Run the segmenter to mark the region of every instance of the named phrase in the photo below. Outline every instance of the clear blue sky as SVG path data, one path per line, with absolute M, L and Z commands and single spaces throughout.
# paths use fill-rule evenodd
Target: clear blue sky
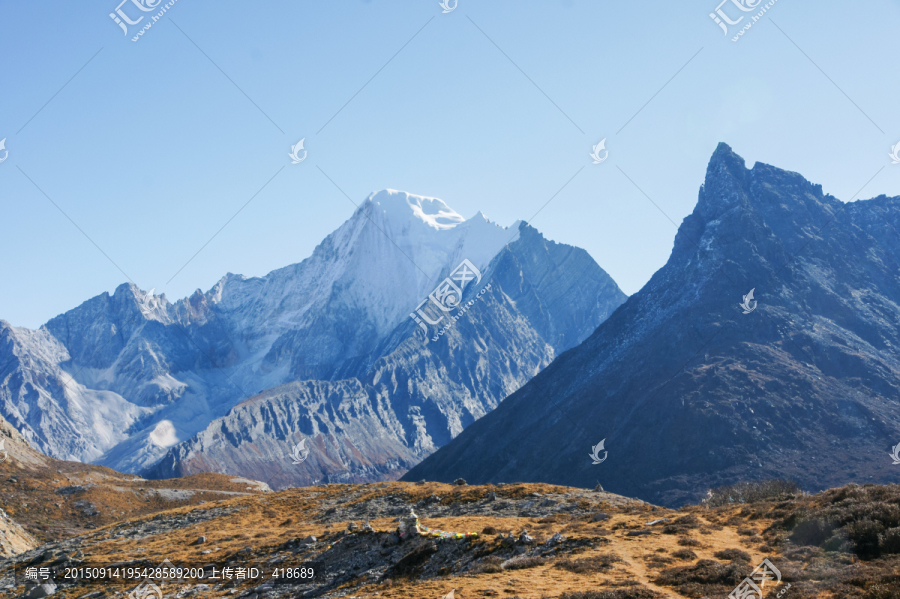
M 174 300 L 211 286 L 227 272 L 257 275 L 306 258 L 318 242 L 350 216 L 354 207 L 319 169 L 359 204 L 372 190 L 394 188 L 441 198 L 467 218 L 479 210 L 503 225 L 531 217 L 566 184 L 532 223 L 549 238 L 584 248 L 630 293 L 637 291 L 668 258 L 676 228 L 624 175 L 624 171 L 677 224 L 693 209 L 709 157 L 719 141 L 727 142 L 752 165 L 757 160 L 800 172 L 842 200 L 848 200 L 882 167 L 860 197 L 900 194 L 900 165 L 890 165 L 889 148 L 900 141 L 900 82 L 895 65 L 900 2 L 876 0 L 860 5 L 830 0 L 814 3 L 780 0 L 735 44 L 709 19 L 717 0 L 662 1 L 586 0 L 460 1 L 455 11 L 443 15 L 437 1 L 281 0 L 266 3 L 180 0 L 135 44 L 109 17 L 118 0 L 20 2 L 0 0 L 0 131 L 10 155 L 0 166 L 0 319 L 31 328 L 128 279 L 55 207 L 41 189 L 137 284 Z M 289 147 L 305 136 L 309 156 L 301 165 L 290 165 Z M 608 161 L 594 166 L 587 153 L 604 136 L 610 153 Z M 169 279 L 231 218 L 235 218 L 168 284 Z M 133 19 L 140 13 L 129 0 L 121 9 Z M 722 9 L 734 19 L 739 13 L 730 2 Z

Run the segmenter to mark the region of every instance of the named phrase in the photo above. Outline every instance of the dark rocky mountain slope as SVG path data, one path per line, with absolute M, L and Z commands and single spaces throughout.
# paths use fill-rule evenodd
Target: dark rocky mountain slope
M 470 482 L 537 481 L 586 487 L 601 482 L 607 490 L 670 505 L 697 499 L 707 488 L 743 479 L 790 477 L 810 491 L 847 483 L 896 481 L 900 470 L 888 454 L 900 438 L 900 198 L 884 197 L 844 204 L 798 174 L 759 163 L 751 169 L 724 143 L 713 154 L 694 212 L 682 221 L 668 263 L 579 346 L 565 353 L 534 379 L 406 475 L 404 479 L 449 481 L 461 476 Z M 608 458 L 596 465 L 588 454 L 603 439 Z M 751 289 L 755 290 L 749 314 L 739 305 Z

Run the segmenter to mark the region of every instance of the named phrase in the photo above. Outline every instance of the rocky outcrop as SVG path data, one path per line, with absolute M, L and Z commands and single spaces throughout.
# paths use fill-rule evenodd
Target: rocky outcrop
M 28 551 L 38 546 L 37 540 L 12 519 L 0 508 L 0 557 L 11 557 Z
M 31 445 L 10 423 L 0 416 L 0 463 L 18 467 L 25 467 L 30 469 L 47 467 L 51 461 L 48 457 L 35 449 Z

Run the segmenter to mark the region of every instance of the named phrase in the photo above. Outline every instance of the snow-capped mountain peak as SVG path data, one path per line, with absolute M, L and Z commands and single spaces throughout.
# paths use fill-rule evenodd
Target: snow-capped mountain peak
M 462 216 L 451 208 L 441 199 L 410 194 L 406 192 L 390 189 L 372 193 L 366 200 L 374 204 L 387 220 L 396 223 L 402 223 L 409 220 L 410 215 L 434 229 L 441 230 L 450 229 L 466 221 Z
M 505 322 L 510 331 L 525 325 L 516 314 L 535 316 L 535 344 L 518 345 L 509 361 L 523 360 L 503 382 L 473 400 L 477 416 L 502 398 L 504 385 L 519 384 L 557 349 L 586 336 L 625 296 L 586 255 L 573 262 L 562 258 L 574 249 L 554 248 L 551 255 L 536 232 L 524 233 L 519 221 L 505 228 L 479 213 L 467 220 L 441 200 L 394 190 L 372 193 L 346 221 L 326 237 L 306 259 L 260 276 L 226 275 L 210 289 L 170 303 L 164 295 L 126 282 L 49 321 L 39 334 L 25 330 L 12 335 L 0 327 L 0 413 L 52 455 L 95 461 L 123 469 L 138 470 L 158 461 L 169 447 L 205 429 L 211 421 L 261 391 L 295 381 L 329 381 L 366 374 L 375 362 L 404 343 L 415 345 L 411 335 L 420 328 L 410 316 L 465 259 L 486 275 L 481 285 L 500 281 L 488 266 L 506 247 L 521 254 L 508 265 L 513 279 L 535 275 L 537 283 L 510 283 L 525 301 L 521 308 L 501 308 L 500 316 L 489 318 L 486 308 L 480 318 Z M 570 283 L 591 299 L 602 288 L 605 300 L 572 309 L 572 301 L 550 310 L 557 293 Z M 594 269 L 587 279 L 573 270 L 561 282 L 545 276 L 563 262 L 573 269 Z M 31 376 L 41 382 L 41 393 L 33 393 Z M 498 289 L 498 303 L 505 304 L 509 297 Z M 543 274 L 522 269 L 525 262 Z M 542 284 L 540 293 L 527 290 Z M 18 368 L 24 375 L 9 376 Z
M 380 338 L 396 327 L 464 258 L 482 270 L 506 245 L 518 239 L 519 220 L 507 228 L 491 222 L 480 213 L 467 220 L 441 200 L 388 189 L 371 194 L 351 217 L 317 246 L 311 256 L 299 263 L 276 270 L 259 278 L 227 274 L 205 297 L 206 303 L 220 310 L 243 313 L 254 322 L 252 338 L 267 338 L 266 345 L 285 331 L 306 326 L 330 305 L 357 312 L 361 323 L 360 331 L 371 329 L 370 333 Z

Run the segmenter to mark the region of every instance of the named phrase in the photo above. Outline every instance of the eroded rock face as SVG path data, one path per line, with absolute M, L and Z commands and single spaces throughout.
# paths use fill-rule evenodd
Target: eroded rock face
M 26 552 L 38 546 L 39 543 L 17 523 L 11 518 L 0 508 L 0 557 L 11 557 L 18 554 Z
M 429 479 L 449 482 L 461 476 L 473 484 L 502 480 L 542 481 L 590 488 L 602 480 L 602 488 L 670 505 L 700 499 L 707 488 L 748 478 L 792 478 L 810 491 L 852 482 L 888 482 L 897 477 L 888 453 L 900 439 L 900 353 L 900 198 L 884 197 L 844 204 L 797 174 L 760 163 L 747 170 L 742 159 L 723 143 L 712 157 L 695 211 L 682 221 L 669 262 L 586 341 L 564 355 L 488 415 L 408 473 L 405 480 Z M 587 454 L 603 438 L 609 457 L 598 464 Z M 752 288 L 755 294 L 746 309 L 739 306 Z

